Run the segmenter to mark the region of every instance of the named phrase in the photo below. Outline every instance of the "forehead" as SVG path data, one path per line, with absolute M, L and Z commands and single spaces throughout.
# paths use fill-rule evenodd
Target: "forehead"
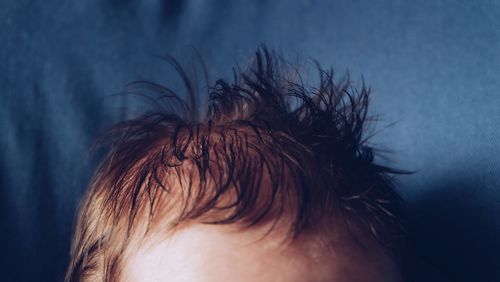
M 226 281 L 298 282 L 307 281 L 313 282 L 360 281 L 397 281 L 396 273 L 389 260 L 376 253 L 366 252 L 354 246 L 338 244 L 329 247 L 315 241 L 311 238 L 303 239 L 287 244 L 276 235 L 263 237 L 261 232 L 249 230 L 234 230 L 226 226 L 206 225 L 197 224 L 182 229 L 167 237 L 156 234 L 141 244 L 130 248 L 123 264 L 121 280 L 129 282 L 156 281 L 170 281 L 174 282 L 193 281 L 205 282 Z

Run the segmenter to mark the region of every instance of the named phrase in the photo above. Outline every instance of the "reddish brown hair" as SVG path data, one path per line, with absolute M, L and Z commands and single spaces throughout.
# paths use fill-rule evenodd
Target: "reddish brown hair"
M 185 101 L 166 87 L 148 82 L 138 82 L 130 85 L 135 89 L 152 89 L 160 95 L 154 104 L 163 108 L 117 124 L 104 137 L 110 150 L 99 168 L 81 206 L 72 249 L 72 258 L 67 276 L 68 281 L 115 280 L 119 272 L 119 265 L 131 234 L 137 231 L 141 224 L 146 224 L 145 232 L 156 222 L 168 221 L 172 227 L 187 221 L 197 221 L 209 224 L 242 224 L 248 228 L 267 220 L 276 221 L 284 216 L 291 218 L 290 233 L 295 236 L 334 216 L 345 220 L 348 226 L 354 221 L 368 231 L 386 247 L 401 236 L 401 200 L 391 184 L 391 175 L 399 171 L 374 163 L 374 149 L 367 144 L 364 134 L 370 91 L 363 85 L 359 91 L 351 87 L 348 76 L 335 82 L 332 70 L 325 70 L 318 66 L 319 84 L 315 86 L 306 86 L 300 73 L 282 58 L 262 48 L 256 52 L 254 63 L 246 71 L 236 70 L 234 82 L 219 80 L 208 90 L 208 105 L 201 114 L 199 105 L 201 94 L 196 92 L 193 82 L 179 64 L 171 60 L 185 82 L 188 97 Z

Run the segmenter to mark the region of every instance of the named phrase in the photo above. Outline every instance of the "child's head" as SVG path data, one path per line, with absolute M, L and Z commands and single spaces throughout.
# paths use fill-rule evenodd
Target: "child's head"
M 199 105 L 200 100 L 188 76 L 178 67 L 188 89 L 188 99 L 183 101 L 167 88 L 151 83 L 146 84 L 161 94 L 155 105 L 165 104 L 165 108 L 119 124 L 109 131 L 110 152 L 100 166 L 81 206 L 72 249 L 72 259 L 67 277 L 69 281 L 351 281 L 397 281 L 399 276 L 394 258 L 401 238 L 401 201 L 390 182 L 390 175 L 396 171 L 373 163 L 373 150 L 366 142 L 363 132 L 367 114 L 368 92 L 364 87 L 358 91 L 349 86 L 348 78 L 335 82 L 330 71 L 319 68 L 319 81 L 315 87 L 308 87 L 297 69 L 263 49 L 256 53 L 255 61 L 247 71 L 236 71 L 235 82 L 218 81 L 210 88 L 207 105 Z M 204 116 L 198 114 L 198 108 L 205 108 Z

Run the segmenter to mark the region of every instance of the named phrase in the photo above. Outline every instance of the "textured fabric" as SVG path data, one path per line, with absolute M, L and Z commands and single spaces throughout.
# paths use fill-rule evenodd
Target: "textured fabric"
M 348 68 L 354 81 L 361 81 L 361 74 L 374 91 L 372 111 L 381 114 L 381 131 L 373 140 L 393 151 L 389 156 L 393 164 L 417 173 L 399 178 L 399 186 L 409 206 L 414 243 L 423 261 L 442 275 L 442 281 L 500 281 L 500 162 L 498 158 L 500 151 L 500 5 L 499 1 L 353 1 L 275 0 L 271 1 L 131 0 L 42 1 L 6 0 L 0 2 L 0 223 L 2 244 L 0 275 L 1 281 L 61 281 L 68 258 L 70 236 L 78 202 L 87 184 L 94 166 L 87 153 L 92 141 L 100 130 L 123 116 L 128 100 L 107 97 L 121 90 L 127 82 L 140 79 L 176 84 L 172 70 L 158 57 L 169 53 L 182 61 L 194 54 L 194 47 L 202 55 L 214 76 L 228 77 L 235 62 L 244 63 L 261 43 L 291 55 L 314 58 L 326 66 L 333 65 L 339 74 Z M 417 274 L 419 281 L 431 281 L 423 271 Z

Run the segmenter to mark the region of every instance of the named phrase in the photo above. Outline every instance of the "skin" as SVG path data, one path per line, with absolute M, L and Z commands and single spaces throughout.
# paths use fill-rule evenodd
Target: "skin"
M 160 281 L 182 282 L 193 281 L 205 282 L 228 281 L 248 282 L 252 281 L 271 282 L 357 282 L 366 281 L 379 282 L 401 281 L 394 263 L 385 255 L 377 244 L 369 244 L 362 247 L 345 234 L 337 234 L 334 239 L 327 242 L 316 235 L 301 236 L 289 243 L 284 242 L 285 231 L 281 230 L 274 231 L 265 236 L 264 228 L 239 230 L 230 226 L 191 224 L 168 236 L 157 232 L 141 242 L 135 242 L 127 253 L 122 270 L 121 281 L 131 282 Z

